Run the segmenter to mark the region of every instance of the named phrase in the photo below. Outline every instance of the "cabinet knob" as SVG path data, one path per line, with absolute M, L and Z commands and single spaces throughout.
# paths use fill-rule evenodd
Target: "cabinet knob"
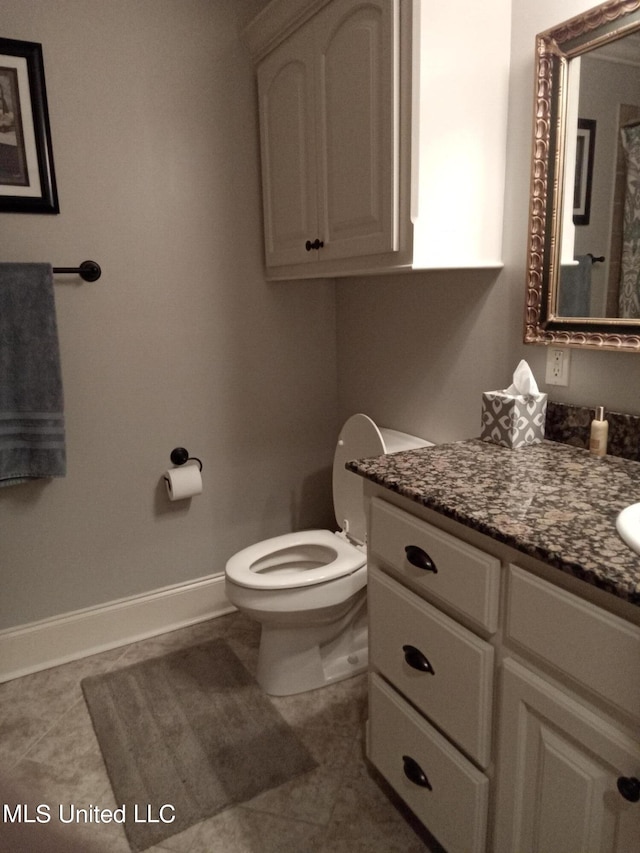
M 433 790 L 428 778 L 418 763 L 412 758 L 404 754 L 403 758 L 404 772 L 407 778 L 413 783 L 421 787 L 424 787 L 430 790 Z
M 411 645 L 404 645 L 403 648 L 405 660 L 408 665 L 419 671 L 435 675 L 435 672 L 428 658 L 418 649 Z
M 635 777 L 624 777 L 620 776 L 617 781 L 617 786 L 620 793 L 624 799 L 630 802 L 636 802 L 640 801 L 640 780 Z
M 306 251 L 318 250 L 324 246 L 324 242 L 317 238 L 312 242 L 308 239 L 305 244 Z
M 416 567 L 426 571 L 429 571 L 435 574 L 438 571 L 436 565 L 425 550 L 417 546 L 409 545 L 405 547 L 406 558 L 409 562 Z

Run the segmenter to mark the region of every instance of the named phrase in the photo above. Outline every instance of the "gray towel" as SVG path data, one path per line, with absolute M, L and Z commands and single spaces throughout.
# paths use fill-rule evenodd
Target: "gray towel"
M 51 265 L 36 263 L 0 263 L 0 487 L 39 478 L 62 477 L 66 472 L 66 457 L 62 383 Z
M 558 314 L 562 317 L 590 317 L 591 277 L 593 264 L 591 255 L 575 256 L 574 265 L 561 265 L 561 276 L 560 293 L 558 303 Z

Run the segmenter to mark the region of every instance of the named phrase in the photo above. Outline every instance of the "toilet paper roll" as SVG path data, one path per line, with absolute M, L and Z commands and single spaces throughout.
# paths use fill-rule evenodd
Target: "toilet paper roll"
M 188 463 L 182 466 L 170 469 L 166 471 L 164 476 L 168 495 L 171 501 L 182 500 L 202 493 L 203 487 L 201 472 L 197 463 Z

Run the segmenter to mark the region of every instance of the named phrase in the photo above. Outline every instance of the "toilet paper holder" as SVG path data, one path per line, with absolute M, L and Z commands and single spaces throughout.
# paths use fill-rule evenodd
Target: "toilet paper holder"
M 202 461 L 196 457 L 191 457 L 186 449 L 182 447 L 175 447 L 170 454 L 170 459 L 173 464 L 178 466 L 184 465 L 187 461 L 195 461 L 198 463 L 200 471 L 202 471 L 203 467 Z

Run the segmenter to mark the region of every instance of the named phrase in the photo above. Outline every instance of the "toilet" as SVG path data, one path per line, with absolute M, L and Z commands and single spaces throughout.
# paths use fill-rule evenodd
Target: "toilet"
M 334 509 L 340 530 L 307 530 L 274 537 L 244 548 L 228 560 L 225 572 L 225 589 L 228 600 L 245 614 L 261 623 L 257 680 L 267 694 L 281 696 L 307 691 L 353 676 L 365 670 L 368 664 L 366 593 L 367 575 L 365 537 L 366 528 L 362 478 L 344 468 L 348 460 L 428 446 L 432 443 L 395 430 L 381 429 L 365 414 L 356 414 L 349 418 L 340 432 L 333 462 L 333 487 Z

